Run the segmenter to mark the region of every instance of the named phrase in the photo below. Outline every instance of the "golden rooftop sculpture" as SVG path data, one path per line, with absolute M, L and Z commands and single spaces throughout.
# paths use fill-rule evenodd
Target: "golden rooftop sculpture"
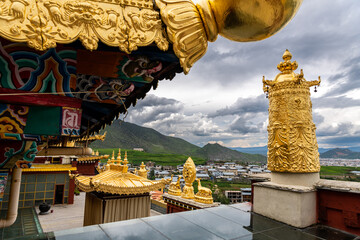
M 261 40 L 271 36 L 283 28 L 294 16 L 301 4 L 302 0 L 211 0 L 199 0 L 196 4 L 189 0 L 95 0 L 81 0 L 77 1 L 57 0 L 46 0 L 42 1 L 30 0 L 5 0 L 0 3 L 0 36 L 15 42 L 26 42 L 31 47 L 42 51 L 56 47 L 56 43 L 67 44 L 79 39 L 85 48 L 92 51 L 97 49 L 99 40 L 112 47 L 118 47 L 122 52 L 130 53 L 142 46 L 147 46 L 154 43 L 160 50 L 167 51 L 171 42 L 185 74 L 189 72 L 192 65 L 204 55 L 207 49 L 207 42 L 216 40 L 218 34 L 233 41 L 245 42 Z
M 146 179 L 147 179 L 147 174 L 149 171 L 150 170 L 146 170 L 144 163 L 142 162 L 140 166 L 140 169 L 139 170 L 135 169 L 135 174 L 137 174 L 137 175 Z
M 196 180 L 198 183 L 198 191 L 195 196 L 195 201 L 207 204 L 212 204 L 213 202 L 212 192 L 209 188 L 203 187 L 202 188 L 200 178 L 196 178 Z
M 321 80 L 307 81 L 304 77 L 302 68 L 299 74 L 292 72 L 297 69 L 298 65 L 295 61 L 291 61 L 292 55 L 287 49 L 283 56 L 284 62 L 279 63 L 277 68 L 281 71 L 274 80 L 266 80 L 263 76 L 263 91 L 268 94 L 269 102 L 268 148 L 268 169 L 274 172 L 286 172 L 301 173 L 320 172 L 320 167 L 318 147 L 315 132 L 316 128 L 312 118 L 312 104 L 310 98 L 310 87 L 320 85 Z
M 182 192 L 181 191 L 180 181 L 182 177 L 183 176 L 179 175 L 176 182 L 172 182 L 173 178 L 173 174 L 171 177 L 171 182 L 169 186 L 168 193 L 171 195 L 180 196 Z
M 197 202 L 208 204 L 212 204 L 213 202 L 212 192 L 209 188 L 203 187 L 201 185 L 200 179 L 196 178 L 196 168 L 193 161 L 190 156 L 185 163 L 183 169 L 183 175 L 178 176 L 177 182 L 172 182 L 173 178 L 173 174 L 171 177 L 170 183 L 168 191 L 168 194 L 175 196 L 180 196 L 186 199 L 193 199 Z M 198 191 L 195 196 L 193 185 L 195 179 L 198 183 Z M 185 185 L 181 192 L 180 181 L 183 176 L 185 181 Z
M 196 177 L 196 168 L 194 163 L 192 159 L 189 157 L 185 163 L 183 167 L 183 177 L 185 181 L 185 185 L 183 188 L 182 197 L 188 199 L 194 199 L 194 192 L 193 183 Z
M 140 194 L 149 192 L 164 188 L 166 184 L 170 184 L 170 180 L 163 179 L 156 181 L 149 180 L 145 177 L 140 176 L 128 172 L 127 159 L 126 155 L 124 159 L 124 164 L 118 163 L 113 162 L 112 160 L 108 161 L 106 169 L 102 171 L 97 175 L 91 177 L 87 176 L 71 175 L 75 180 L 75 184 L 79 187 L 79 189 L 86 192 L 90 192 L 94 191 L 115 194 Z M 114 158 L 114 154 L 112 158 Z M 142 164 L 144 167 L 146 166 Z

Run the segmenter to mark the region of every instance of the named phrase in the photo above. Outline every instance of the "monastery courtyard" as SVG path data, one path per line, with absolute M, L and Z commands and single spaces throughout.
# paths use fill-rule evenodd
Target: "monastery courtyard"
M 85 193 L 81 192 L 78 196 L 74 195 L 74 204 L 68 204 L 54 205 L 52 206 L 49 214 L 43 215 L 38 215 L 38 216 L 43 232 L 50 232 L 69 229 L 74 228 L 78 228 L 83 227 L 84 208 L 85 202 Z M 151 209 L 150 216 L 160 215 L 161 214 Z M 39 212 L 38 207 L 35 211 Z M 52 213 L 50 212 L 52 209 Z

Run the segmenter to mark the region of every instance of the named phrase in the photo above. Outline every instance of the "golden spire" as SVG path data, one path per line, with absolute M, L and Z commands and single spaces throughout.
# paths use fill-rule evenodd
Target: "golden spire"
M 110 164 L 114 164 L 115 161 L 114 152 L 113 150 L 111 160 L 110 159 Z
M 97 156 L 99 156 L 99 151 L 97 150 L 95 154 Z
M 125 153 L 123 164 L 124 165 L 123 172 L 127 172 L 128 168 L 127 163 L 128 165 L 127 152 L 126 150 Z
M 118 153 L 116 162 L 117 164 L 121 164 L 121 150 L 119 147 L 119 152 Z

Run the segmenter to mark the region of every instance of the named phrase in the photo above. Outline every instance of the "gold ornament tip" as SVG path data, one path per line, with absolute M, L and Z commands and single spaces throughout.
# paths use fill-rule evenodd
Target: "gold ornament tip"
M 302 0 L 256 0 L 198 0 L 196 4 L 204 23 L 206 32 L 209 39 L 209 41 L 215 41 L 217 32 L 224 37 L 231 40 L 240 42 L 257 41 L 270 37 L 285 27 L 290 20 L 294 17 L 302 2 Z

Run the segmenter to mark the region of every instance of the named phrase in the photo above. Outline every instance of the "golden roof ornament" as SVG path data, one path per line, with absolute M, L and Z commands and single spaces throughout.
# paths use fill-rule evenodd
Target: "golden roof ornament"
M 183 188 L 182 197 L 188 199 L 194 199 L 194 192 L 193 183 L 196 177 L 196 168 L 194 163 L 190 156 L 185 163 L 183 167 L 183 175 L 182 175 L 185 181 L 185 185 Z
M 94 191 L 115 194 L 140 194 L 164 188 L 166 184 L 170 184 L 170 180 L 162 179 L 158 181 L 153 181 L 136 175 L 131 173 L 125 172 L 122 170 L 127 166 L 115 164 L 111 164 L 109 168 L 94 176 L 84 176 L 74 175 L 75 183 L 79 189 L 86 192 L 90 192 Z
M 127 151 L 125 151 L 125 154 L 123 163 L 124 169 L 123 167 L 123 172 L 127 172 L 128 170 L 128 165 L 127 167 L 128 162 L 127 155 Z
M 224 37 L 231 40 L 241 42 L 258 41 L 270 37 L 282 29 L 294 17 L 303 0 L 259 0 L 255 2 L 251 0 L 198 0 L 196 4 L 189 0 L 155 0 L 156 5 L 159 7 L 162 20 L 166 24 L 168 37 L 173 46 L 174 52 L 179 58 L 185 74 L 189 71 L 192 65 L 204 55 L 207 49 L 208 41 L 212 42 L 216 40 L 219 34 Z
M 291 63 L 292 55 L 287 48 L 283 55 L 283 58 L 284 62 L 280 62 L 277 67 L 278 69 L 279 70 L 284 73 L 289 73 L 297 69 L 298 67 L 298 65 L 296 61 L 292 62 Z
M 195 201 L 202 203 L 208 204 L 212 204 L 213 202 L 212 191 L 208 188 L 202 186 L 201 183 L 200 178 L 198 178 L 194 179 L 198 182 L 198 191 L 195 196 Z
M 305 80 L 302 68 L 299 74 L 293 72 L 298 66 L 296 62 L 291 62 L 292 55 L 287 49 L 283 56 L 284 62 L 279 63 L 278 68 L 281 72 L 276 76 L 274 80 L 266 80 L 263 76 L 263 90 L 268 94 L 269 102 L 268 148 L 268 169 L 274 172 L 284 172 L 303 173 L 320 172 L 319 154 L 315 131 L 316 128 L 312 118 L 312 105 L 310 97 L 310 87 L 320 85 L 321 79 L 310 81 Z
M 117 164 L 121 164 L 122 160 L 121 162 L 121 150 L 119 147 L 119 152 L 118 153 L 116 162 Z
M 180 181 L 182 176 L 180 174 L 178 177 L 176 182 L 172 182 L 173 178 L 173 175 L 171 175 L 171 179 L 168 191 L 168 194 L 176 196 L 180 196 L 182 192 L 181 191 Z
M 143 161 L 140 166 L 140 169 L 135 172 L 139 175 L 138 176 L 145 178 L 147 178 L 147 174 L 149 171 L 150 170 L 146 170 L 144 163 Z

